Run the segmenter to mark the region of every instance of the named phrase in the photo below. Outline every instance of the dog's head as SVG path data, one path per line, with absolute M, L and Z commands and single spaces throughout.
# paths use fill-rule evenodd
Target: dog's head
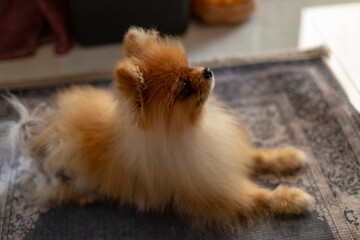
M 181 43 L 169 37 L 160 37 L 157 31 L 152 30 L 146 31 L 139 28 L 130 28 L 126 34 L 124 40 L 125 56 L 118 64 L 116 68 L 116 85 L 119 92 L 129 100 L 132 108 L 136 114 L 136 122 L 141 123 L 141 127 L 147 128 L 157 123 L 164 124 L 168 127 L 173 126 L 185 126 L 189 124 L 195 124 L 201 115 L 205 103 L 214 85 L 214 76 L 212 72 L 209 68 L 197 67 L 189 67 L 184 49 Z

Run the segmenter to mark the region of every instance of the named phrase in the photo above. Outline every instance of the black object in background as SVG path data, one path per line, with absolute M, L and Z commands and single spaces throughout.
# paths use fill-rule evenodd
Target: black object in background
M 131 25 L 139 26 L 147 28 L 155 28 L 162 33 L 169 34 L 181 34 L 185 32 L 188 23 L 189 15 L 189 0 L 124 0 L 68 0 L 72 27 L 72 31 L 76 39 L 81 45 L 88 46 L 122 41 L 124 34 Z

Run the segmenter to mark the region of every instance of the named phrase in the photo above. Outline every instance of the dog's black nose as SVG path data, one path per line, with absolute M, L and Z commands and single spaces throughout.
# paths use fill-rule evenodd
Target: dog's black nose
M 210 68 L 204 68 L 203 73 L 202 73 L 204 78 L 207 79 L 211 79 L 213 75 L 213 74 Z

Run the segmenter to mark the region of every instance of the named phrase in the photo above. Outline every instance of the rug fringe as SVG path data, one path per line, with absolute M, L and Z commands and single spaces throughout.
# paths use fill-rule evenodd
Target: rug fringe
M 190 61 L 191 65 L 202 66 L 210 67 L 215 68 L 231 66 L 239 65 L 252 64 L 264 62 L 273 62 L 297 60 L 317 58 L 322 58 L 326 59 L 329 55 L 329 49 L 325 46 L 320 46 L 312 48 L 303 50 L 293 50 L 272 52 L 256 55 L 245 56 L 233 55 L 235 56 L 220 57 L 209 60 L 196 60 Z
M 109 81 L 113 79 L 113 73 L 110 71 L 99 71 L 95 72 L 91 72 L 87 73 L 62 76 L 42 78 L 27 79 L 22 81 L 5 82 L 0 85 L 0 90 L 11 90 L 28 89 L 41 87 L 42 88 L 60 85 L 72 84 L 85 83 L 97 81 Z

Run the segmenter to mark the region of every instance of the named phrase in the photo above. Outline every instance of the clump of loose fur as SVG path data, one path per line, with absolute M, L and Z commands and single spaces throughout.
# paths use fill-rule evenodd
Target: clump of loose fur
M 11 94 L 5 95 L 0 95 L 15 109 L 19 116 L 19 120 L 15 121 L 11 120 L 1 122 L 0 127 L 0 150 L 2 154 L 7 155 L 1 158 L 5 160 L 4 164 L 5 163 L 15 164 L 17 156 L 24 154 L 24 150 L 26 149 L 26 143 L 36 135 L 40 132 L 44 125 L 44 121 L 42 117 L 46 104 L 42 103 L 38 104 L 37 107 L 30 112 L 26 106 L 15 96 Z

